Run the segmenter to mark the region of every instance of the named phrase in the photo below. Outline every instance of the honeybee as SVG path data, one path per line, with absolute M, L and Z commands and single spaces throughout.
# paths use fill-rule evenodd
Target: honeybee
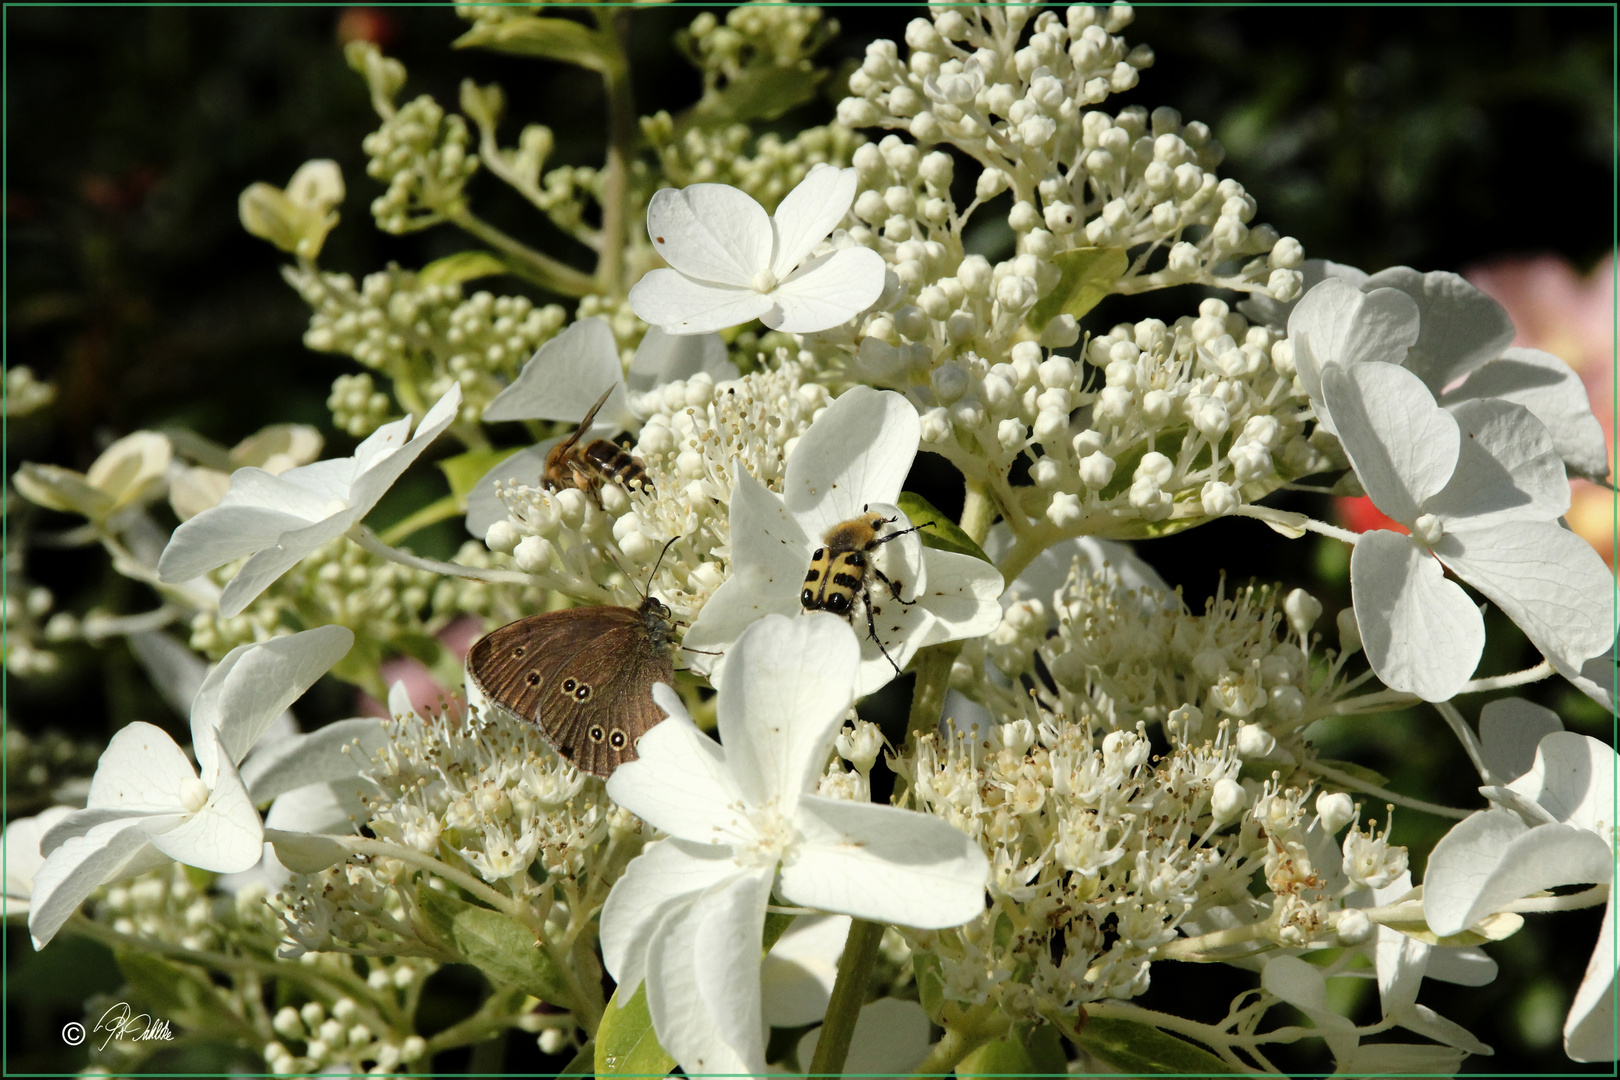
M 581 448 L 579 441 L 616 387 L 610 386 L 589 410 L 573 433 L 550 450 L 546 457 L 541 480 L 543 487 L 554 490 L 573 488 L 584 491 L 600 505 L 599 489 L 604 480 L 616 482 L 625 487 L 638 484 L 651 495 L 653 489 L 642 462 L 613 442 L 598 438 Z
M 881 527 L 898 521 L 870 511 L 835 525 L 825 534 L 823 544 L 814 551 L 801 591 L 801 605 L 805 611 L 827 611 L 850 620 L 857 598 L 864 603 L 870 637 L 898 673 L 899 667 L 889 655 L 877 633 L 870 584 L 873 578 L 883 584 L 894 601 L 909 607 L 917 601 L 902 599 L 903 582 L 889 578 L 870 561 L 869 556 L 883 544 L 919 530 L 925 526 L 917 526 L 880 536 Z

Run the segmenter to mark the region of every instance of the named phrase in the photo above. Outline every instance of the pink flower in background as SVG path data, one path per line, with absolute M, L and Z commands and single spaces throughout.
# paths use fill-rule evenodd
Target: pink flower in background
M 1543 349 L 1567 361 L 1581 377 L 1594 412 L 1603 431 L 1611 465 L 1611 477 L 1615 472 L 1615 255 L 1603 260 L 1585 277 L 1560 256 L 1543 256 L 1498 259 L 1469 269 L 1463 276 L 1507 309 L 1517 331 L 1513 345 Z M 1566 518 L 1572 529 L 1594 546 L 1613 567 L 1615 563 L 1615 492 L 1587 480 L 1572 481 L 1572 504 Z
M 424 716 L 451 697 L 452 691 L 438 683 L 426 665 L 413 657 L 397 657 L 383 663 L 379 669 L 384 685 L 391 688 L 397 681 L 405 684 L 412 706 L 418 714 Z M 460 659 L 464 660 L 472 644 L 482 634 L 482 624 L 477 618 L 463 617 L 451 623 L 438 633 L 439 640 Z M 357 715 L 389 718 L 389 706 L 362 692 L 357 703 Z

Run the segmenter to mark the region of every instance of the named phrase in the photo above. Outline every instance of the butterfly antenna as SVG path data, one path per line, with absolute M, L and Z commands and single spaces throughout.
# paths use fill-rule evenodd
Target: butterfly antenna
M 669 539 L 664 546 L 648 577 L 644 594 L 650 594 L 651 585 L 665 555 L 669 549 L 680 537 L 676 536 Z

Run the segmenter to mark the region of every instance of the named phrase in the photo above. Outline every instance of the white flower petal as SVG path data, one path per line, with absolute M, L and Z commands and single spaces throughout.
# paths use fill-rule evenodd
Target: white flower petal
M 613 800 L 653 826 L 673 836 L 702 844 L 723 844 L 740 835 L 751 835 L 752 829 L 744 815 L 743 795 L 727 766 L 727 752 L 692 723 L 672 689 L 660 690 L 665 684 L 654 685 L 654 700 L 669 713 L 668 718 L 652 727 L 638 742 L 638 759 L 620 765 L 608 780 L 608 794 Z
M 385 456 L 368 460 L 357 450 L 355 459 L 362 467 L 351 486 L 347 501 L 352 509 L 359 512 L 359 517 L 363 517 L 420 455 L 458 416 L 463 396 L 459 383 L 452 383 L 450 389 L 426 412 L 411 439 L 396 450 Z
M 1314 403 L 1322 403 L 1321 374 L 1329 365 L 1351 365 L 1373 360 L 1399 365 L 1420 333 L 1418 306 L 1407 296 L 1394 289 L 1380 289 L 1365 293 L 1348 281 L 1331 277 L 1312 289 L 1298 303 L 1288 319 L 1288 338 L 1294 342 L 1296 364 L 1300 380 Z M 1337 424 L 1330 405 L 1318 419 L 1332 432 Z
M 752 288 L 694 280 L 673 270 L 655 269 L 643 276 L 630 290 L 629 299 L 633 312 L 644 321 L 674 335 L 711 333 L 760 318 L 774 308 L 770 297 Z
M 197 775 L 183 751 L 166 732 L 148 723 L 135 721 L 116 732 L 101 756 L 91 783 L 87 801 L 88 808 L 163 814 L 179 812 L 184 805 L 187 785 L 197 779 Z
M 1450 384 L 1499 355 L 1511 344 L 1516 332 L 1511 320 L 1499 303 L 1455 273 L 1440 271 L 1421 273 L 1408 267 L 1392 267 L 1372 275 L 1364 284 L 1363 289 L 1391 288 L 1400 290 L 1416 303 L 1421 321 L 1421 331 L 1403 365 L 1419 377 L 1436 396 Z
M 628 384 L 632 390 L 645 391 L 669 382 L 688 379 L 699 373 L 707 373 L 717 382 L 737 378 L 740 372 L 729 359 L 725 343 L 717 334 L 681 335 L 668 334 L 658 326 L 651 326 L 635 353 L 627 374 Z
M 209 672 L 207 663 L 174 637 L 159 631 L 147 631 L 128 635 L 130 648 L 156 690 L 177 714 L 183 717 L 190 716 L 194 699 Z
M 923 1062 L 929 1050 L 930 1022 L 921 1005 L 912 1001 L 885 997 L 864 1005 L 858 1017 L 844 1065 L 843 1075 L 853 1077 L 907 1076 Z M 821 1028 L 817 1027 L 806 1033 L 798 1045 L 797 1056 L 801 1067 L 808 1068 L 818 1044 Z
M 1494 1053 L 1491 1047 L 1481 1041 L 1460 1025 L 1442 1016 L 1425 1006 L 1412 1003 L 1395 1012 L 1399 1026 L 1448 1046 L 1452 1046 L 1471 1054 L 1488 1055 Z M 1392 1014 L 1391 1010 L 1386 1009 L 1386 1015 Z
M 659 1042 L 689 1075 L 737 1073 L 753 1076 L 764 1075 L 764 1047 L 759 976 L 762 929 L 772 879 L 768 868 L 739 874 L 705 892 L 699 902 L 674 910 L 659 923 L 648 949 L 645 981 L 649 1011 Z
M 629 996 L 644 978 L 646 954 L 658 924 L 674 906 L 688 903 L 703 893 L 738 873 L 738 867 L 726 850 L 707 845 L 694 845 L 678 840 L 667 839 L 651 842 L 629 863 L 619 883 L 614 886 L 602 910 L 600 935 L 604 966 Z
M 1481 949 L 1474 947 L 1442 947 L 1431 950 L 1425 977 L 1464 986 L 1482 986 L 1494 981 L 1498 974 L 1498 964 Z
M 881 255 L 865 247 L 852 247 L 834 251 L 818 257 L 796 271 L 767 296 L 774 306 L 759 317 L 767 326 L 789 333 L 816 333 L 841 325 L 872 306 L 882 293 L 888 269 Z
M 1385 1015 L 1391 1015 L 1409 1007 L 1415 1001 L 1431 955 L 1435 950 L 1428 944 L 1379 924 L 1375 929 L 1374 961 L 1382 1008 Z M 1412 889 L 1410 873 L 1404 872 L 1386 887 L 1371 890 L 1370 903 L 1364 905 L 1375 907 L 1399 901 Z
M 1310 963 L 1289 955 L 1276 955 L 1266 961 L 1262 974 L 1262 988 L 1305 1013 L 1320 1030 L 1339 1031 L 1355 1027 L 1350 1019 L 1334 1011 L 1328 1003 L 1325 978 L 1321 970 Z
M 860 515 L 868 503 L 896 503 L 920 442 L 920 422 L 915 407 L 900 394 L 857 385 L 838 397 L 812 424 L 799 441 L 787 463 L 783 499 L 809 536 L 819 537 L 832 526 Z
M 926 588 L 918 600 L 937 620 L 922 644 L 926 645 L 987 634 L 999 625 L 1001 614 L 1000 598 L 1004 584 L 1002 576 L 993 566 L 973 556 L 931 548 L 923 548 L 923 558 L 927 569 Z
M 481 540 L 486 536 L 491 525 L 508 517 L 507 507 L 496 494 L 496 488 L 511 480 L 532 486 L 539 484 L 544 474 L 546 458 L 551 449 L 568 436 L 559 435 L 511 454 L 492 467 L 476 482 L 468 493 L 465 526 L 469 534 Z M 594 424 L 583 438 L 590 439 L 611 435 L 604 427 Z
M 853 203 L 857 185 L 857 174 L 854 168 L 839 169 L 821 162 L 812 167 L 801 182 L 781 200 L 771 222 L 775 240 L 771 268 L 778 279 L 786 278 L 843 219 Z
M 1555 668 L 1578 689 L 1611 713 L 1615 711 L 1616 701 L 1615 690 L 1617 679 L 1615 648 L 1612 643 L 1608 649 L 1579 666 L 1565 664 L 1556 657 L 1549 657 Z
M 269 832 L 345 835 L 357 833 L 360 824 L 369 820 L 370 814 L 363 787 L 375 792 L 375 787 L 351 777 L 347 783 L 335 781 L 313 783 L 284 792 L 275 798 L 264 818 L 264 827 Z M 285 839 L 276 839 L 276 844 L 285 844 Z
M 231 618 L 239 614 L 272 583 L 318 548 L 342 535 L 363 517 L 366 509 L 356 507 L 344 511 L 308 526 L 283 534 L 275 545 L 266 547 L 254 554 L 225 587 L 219 599 L 219 610 L 222 617 Z
M 1588 736 L 1560 730 L 1549 733 L 1539 743 L 1531 769 L 1507 787 L 1548 810 L 1557 821 L 1589 830 L 1600 836 L 1613 834 L 1616 791 L 1616 752 L 1605 744 Z
M 1462 435 L 1455 472 L 1445 488 L 1424 503 L 1423 510 L 1447 519 L 1447 527 L 1484 528 L 1521 519 L 1552 520 L 1564 514 L 1570 506 L 1570 489 L 1565 470 L 1542 423 L 1521 406 L 1501 400 L 1475 400 L 1450 408 Z
M 1482 758 L 1496 776 L 1496 782 L 1506 783 L 1524 775 L 1535 765 L 1537 747 L 1545 736 L 1564 729 L 1556 713 L 1521 698 L 1508 698 L 1491 701 L 1484 705 L 1480 713 L 1479 728 Z
M 1620 1047 L 1617 1043 L 1615 1018 L 1620 1007 L 1616 985 L 1616 897 L 1612 891 L 1606 907 L 1600 934 L 1594 947 L 1584 976 L 1568 1014 L 1564 1028 L 1564 1044 L 1566 1053 L 1572 1060 L 1585 1062 L 1612 1061 L 1620 1056 Z
M 1428 861 L 1424 890 L 1424 912 L 1430 928 L 1442 936 L 1458 933 L 1511 902 L 1541 890 L 1567 884 L 1611 881 L 1614 870 L 1613 856 L 1607 844 L 1594 833 L 1565 824 L 1546 824 L 1530 828 L 1510 810 L 1493 809 L 1476 813 L 1453 827 L 1437 844 Z
M 1615 624 L 1614 577 L 1595 550 L 1584 539 L 1555 523 L 1522 521 L 1490 528 L 1450 531 L 1434 546 L 1434 552 L 1445 565 L 1499 606 L 1545 655 L 1573 670 L 1612 644 Z
M 1323 372 L 1323 391 L 1337 423 L 1340 440 L 1362 485 L 1379 509 L 1394 519 L 1409 526 L 1421 512 L 1424 501 L 1447 486 L 1458 463 L 1460 435 L 1456 419 L 1436 405 L 1430 393 L 1414 375 L 1392 364 L 1360 364 L 1349 368 L 1335 367 Z
M 578 423 L 607 388 L 617 385 L 618 390 L 605 402 L 597 415 L 605 427 L 613 427 L 608 436 L 624 429 L 624 419 L 631 420 L 616 340 L 606 317 L 597 316 L 577 321 L 537 350 L 514 381 L 491 401 L 482 414 L 485 422 L 542 419 Z
M 161 579 L 171 583 L 189 580 L 228 562 L 277 542 L 280 537 L 326 515 L 327 500 L 318 501 L 306 491 L 258 468 L 245 468 L 232 474 L 231 486 L 218 504 L 181 523 L 160 557 L 158 567 Z
M 755 200 L 737 188 L 722 184 L 698 183 L 681 189 L 663 188 L 654 194 L 648 206 L 648 233 L 658 254 L 676 271 L 691 278 L 726 285 L 751 288 L 756 274 L 769 268 L 774 238 L 769 216 Z M 647 322 L 663 323 L 642 315 Z M 642 312 L 631 300 L 638 315 Z
M 1573 474 L 1598 479 L 1608 476 L 1609 464 L 1602 426 L 1594 414 L 1587 392 L 1578 374 L 1562 358 L 1537 349 L 1513 347 L 1476 370 L 1462 383 L 1441 398 L 1447 407 L 1470 399 L 1495 398 L 1523 405 L 1545 425 L 1559 455 Z
M 775 1027 L 796 1027 L 817 1022 L 823 1018 L 836 977 L 837 967 L 851 924 L 848 916 L 800 916 L 778 940 L 765 958 L 761 968 L 762 1012 L 767 1025 Z
M 1247 317 L 1252 323 L 1282 328 L 1288 325 L 1289 316 L 1303 298 L 1321 282 L 1330 278 L 1340 278 L 1359 288 L 1368 277 L 1366 273 L 1355 267 L 1322 259 L 1306 259 L 1299 268 L 1302 278 L 1300 299 L 1284 303 L 1260 293 L 1249 294 L 1247 299 L 1236 304 L 1236 309 Z
M 1046 549 L 1034 558 L 1002 594 L 1004 604 L 1022 598 L 1035 598 L 1050 606 L 1053 596 L 1064 586 L 1077 560 L 1082 576 L 1109 575 L 1118 582 L 1121 590 L 1138 592 L 1142 614 L 1178 610 L 1180 602 L 1160 575 L 1126 543 L 1089 537 L 1077 537 Z M 1005 523 L 999 522 L 989 532 L 983 549 L 998 562 L 1012 549 L 1014 536 Z
M 91 893 L 102 884 L 134 871 L 135 867 L 150 868 L 152 861 L 148 856 L 155 853 L 139 820 L 122 820 L 103 823 L 82 836 L 72 838 L 49 855 L 34 876 L 29 922 L 29 928 L 36 950 L 44 947 Z M 168 860 L 159 856 L 158 866 Z
M 264 839 L 262 820 L 250 799 L 234 765 L 224 759 L 207 802 L 201 808 L 170 827 L 160 829 L 150 822 L 144 826 L 154 847 L 184 864 L 219 873 L 240 872 L 253 866 L 262 859 Z
M 312 732 L 256 749 L 241 766 L 240 774 L 256 805 L 307 785 L 352 778 L 371 765 L 371 755 L 389 744 L 382 721 L 376 718 L 366 717 L 338 721 Z
M 211 785 L 215 766 L 212 741 L 205 733 L 215 729 L 233 764 L 240 763 L 272 723 L 352 648 L 354 633 L 343 626 L 330 625 L 233 649 L 205 679 L 191 707 L 191 734 L 202 780 Z
M 6 906 L 4 911 L 8 916 L 27 913 L 35 875 L 44 862 L 40 842 L 50 829 L 74 810 L 68 806 L 53 806 L 35 816 L 15 819 L 7 823 L 0 837 L 0 846 L 3 850 Z
M 797 818 L 802 838 L 794 859 L 781 868 L 781 894 L 793 902 L 875 921 L 928 929 L 956 926 L 983 912 L 989 863 L 974 841 L 943 820 L 894 807 L 849 802 L 805 794 L 800 800 Z
M 725 763 L 745 799 L 754 806 L 775 805 L 781 814 L 791 815 L 801 793 L 813 788 L 831 753 L 833 741 L 854 698 L 854 684 L 860 651 L 853 632 L 839 617 L 825 613 L 814 613 L 799 619 L 770 614 L 749 626 L 731 647 L 724 675 L 718 685 L 718 729 L 725 748 Z
M 1478 665 L 1484 642 L 1484 624 L 1479 612 L 1462 588 L 1445 577 L 1440 563 L 1407 537 L 1384 530 L 1363 533 L 1352 551 L 1351 574 L 1354 607 L 1368 661 L 1381 680 L 1390 688 L 1414 693 L 1430 701 L 1444 701 L 1454 696 Z

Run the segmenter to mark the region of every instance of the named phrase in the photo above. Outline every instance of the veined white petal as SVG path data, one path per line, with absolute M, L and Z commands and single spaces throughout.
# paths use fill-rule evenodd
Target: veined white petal
M 1577 668 L 1614 642 L 1614 577 L 1595 550 L 1581 537 L 1553 522 L 1518 521 L 1487 528 L 1449 531 L 1434 548 L 1435 553 L 1455 574 L 1479 590 L 1508 615 L 1545 655 L 1568 668 Z
M 1411 1002 L 1395 1012 L 1399 1026 L 1448 1046 L 1452 1046 L 1471 1054 L 1488 1055 L 1494 1053 L 1491 1047 L 1481 1041 L 1465 1028 L 1422 1005 Z M 1391 1015 L 1390 1011 L 1386 1009 L 1386 1015 Z
M 264 839 L 262 820 L 249 798 L 233 763 L 222 757 L 218 774 L 207 801 L 200 809 L 168 827 L 160 828 L 150 821 L 143 825 L 153 846 L 179 862 L 216 873 L 234 873 L 250 868 L 262 859 Z
M 1609 882 L 1614 874 L 1612 850 L 1595 833 L 1562 823 L 1527 827 L 1517 814 L 1499 808 L 1477 812 L 1452 828 L 1435 846 L 1428 863 L 1424 888 L 1424 913 L 1431 929 L 1442 936 L 1458 933 L 1511 902 L 1541 890 L 1572 883 Z
M 674 335 L 711 333 L 758 319 L 773 308 L 770 297 L 749 286 L 710 283 L 689 278 L 673 270 L 655 269 L 643 276 L 630 290 L 629 299 L 633 311 L 644 321 Z
M 53 806 L 35 816 L 15 819 L 6 824 L 0 843 L 4 853 L 5 915 L 23 914 L 28 911 L 34 876 L 43 864 L 45 856 L 41 849 L 41 840 L 50 829 L 74 810 L 71 806 Z
M 926 588 L 918 601 L 935 616 L 936 623 L 923 645 L 986 635 L 999 625 L 1001 614 L 1000 598 L 1004 589 L 1003 576 L 991 565 L 973 556 L 931 548 L 923 548 L 923 558 L 927 567 Z
M 1328 1031 L 1340 1031 L 1354 1028 L 1353 1022 L 1333 1009 L 1328 1002 L 1326 992 L 1326 980 L 1320 968 L 1293 956 L 1275 955 L 1266 960 L 1262 975 L 1263 988 L 1306 1014 L 1319 1028 Z
M 254 803 L 259 804 L 306 785 L 352 778 L 371 765 L 371 754 L 386 746 L 388 742 L 382 720 L 372 717 L 362 717 L 334 722 L 312 732 L 258 748 L 243 762 L 240 773 Z
M 830 329 L 848 321 L 869 308 L 883 291 L 887 268 L 882 256 L 868 248 L 854 247 L 836 250 L 816 258 L 783 281 L 768 297 L 774 306 L 759 317 L 767 326 L 790 333 L 814 333 Z
M 1339 437 L 1361 484 L 1381 511 L 1409 527 L 1421 512 L 1425 500 L 1442 490 L 1451 479 L 1458 462 L 1460 435 L 1457 421 L 1437 404 L 1417 377 L 1394 364 L 1360 364 L 1349 367 L 1333 367 L 1323 372 L 1323 392 L 1337 424 Z
M 1523 407 L 1506 401 L 1490 399 L 1465 402 L 1449 410 L 1458 423 L 1462 436 L 1456 468 L 1445 488 L 1424 503 L 1423 510 L 1448 519 L 1446 527 L 1484 528 L 1525 519 L 1553 520 L 1566 512 L 1570 504 L 1570 490 L 1564 467 L 1543 424 Z
M 640 738 L 637 759 L 620 765 L 608 780 L 608 796 L 650 824 L 671 835 L 700 844 L 727 844 L 754 834 L 743 796 L 728 765 L 726 752 L 691 722 L 672 690 L 661 692 L 656 684 L 653 697 L 670 715 Z
M 1616 896 L 1611 890 L 1599 935 L 1584 976 L 1568 1014 L 1564 1028 L 1565 1051 L 1572 1060 L 1585 1062 L 1614 1061 L 1620 1054 L 1616 1039 L 1615 1019 L 1617 1006 L 1616 967 Z
M 698 183 L 681 189 L 663 188 L 654 194 L 648 206 L 648 234 L 656 251 L 676 272 L 705 282 L 751 288 L 755 275 L 770 268 L 773 238 L 769 216 L 753 198 L 737 188 L 722 184 Z
M 185 785 L 197 779 L 197 774 L 181 749 L 167 733 L 151 724 L 135 721 L 116 732 L 100 758 L 88 793 L 87 808 L 143 813 L 179 813 L 184 804 Z
M 607 388 L 617 385 L 618 391 L 607 400 L 597 414 L 604 427 L 614 428 L 607 435 L 617 434 L 629 416 L 627 395 L 624 389 L 617 343 L 606 317 L 597 316 L 577 321 L 538 349 L 511 384 L 492 400 L 482 413 L 485 421 L 544 419 L 578 423 Z
M 838 616 L 815 612 L 801 619 L 769 614 L 748 627 L 730 648 L 727 666 L 718 686 L 718 728 L 725 747 L 725 762 L 744 798 L 753 806 L 775 805 L 782 815 L 791 815 L 800 795 L 812 787 L 825 766 L 837 732 L 854 697 L 854 685 L 860 650 L 853 632 Z
M 785 504 L 810 534 L 819 537 L 827 528 L 860 515 L 868 503 L 896 503 L 920 442 L 920 422 L 915 407 L 899 393 L 855 386 L 839 397 L 820 415 L 800 439 L 787 464 L 784 486 Z M 807 523 L 819 526 L 818 532 Z
M 1615 750 L 1593 738 L 1568 731 L 1553 731 L 1544 736 L 1537 747 L 1532 769 L 1506 786 L 1548 810 L 1556 820 L 1589 830 L 1600 836 L 1613 835 L 1617 760 Z
M 357 452 L 356 461 L 361 463 L 361 470 L 351 486 L 348 501 L 350 507 L 359 513 L 355 520 L 362 519 L 415 460 L 459 415 L 463 395 L 459 383 L 452 383 L 451 388 L 425 413 L 412 438 L 397 450 L 379 459 L 368 461 Z
M 271 584 L 295 565 L 324 544 L 342 535 L 362 518 L 369 507 L 351 507 L 325 519 L 284 534 L 274 546 L 264 548 L 251 557 L 226 586 L 220 597 L 219 610 L 223 617 L 230 618 L 239 614 Z
M 844 1075 L 854 1077 L 907 1076 L 922 1063 L 929 1050 L 930 1022 L 921 1005 L 913 1001 L 885 997 L 862 1006 L 851 1039 L 844 1065 Z M 799 1063 L 807 1068 L 819 1043 L 820 1027 L 815 1027 L 800 1040 L 797 1052 Z
M 613 888 L 602 910 L 600 937 L 605 967 L 629 996 L 644 978 L 647 952 L 658 924 L 674 907 L 695 902 L 703 893 L 736 875 L 740 870 L 727 851 L 706 845 L 694 845 L 673 838 L 651 842 L 629 863 L 621 880 Z
M 1420 332 L 1403 365 L 1419 377 L 1437 397 L 1448 385 L 1501 354 L 1511 343 L 1516 332 L 1512 322 L 1500 304 L 1457 274 L 1444 271 L 1422 273 L 1405 266 L 1388 268 L 1369 277 L 1363 289 L 1394 288 L 1409 296 L 1417 306 L 1420 318 Z
M 632 389 L 644 391 L 669 382 L 688 379 L 701 372 L 709 374 L 716 382 L 737 378 L 739 373 L 735 365 L 729 360 L 725 343 L 717 334 L 683 335 L 668 334 L 656 325 L 649 329 L 638 347 L 627 373 L 627 382 Z
M 1530 771 L 1535 762 L 1538 745 L 1545 736 L 1564 729 L 1556 713 L 1521 698 L 1508 698 L 1487 702 L 1480 711 L 1479 730 L 1482 757 L 1501 783 L 1512 781 Z
M 1595 416 L 1585 388 L 1578 374 L 1561 357 L 1536 349 L 1518 347 L 1505 349 L 1498 359 L 1490 360 L 1441 398 L 1448 407 L 1472 399 L 1495 398 L 1523 405 L 1546 426 L 1556 451 L 1572 473 L 1599 480 L 1609 474 L 1608 456 L 1601 424 Z
M 277 717 L 346 654 L 353 645 L 354 633 L 343 626 L 330 625 L 233 649 L 204 681 L 191 707 L 192 738 L 202 780 L 212 785 L 215 766 L 213 740 L 205 733 L 218 729 L 221 744 L 234 764 L 240 763 Z
M 818 1022 L 823 1018 L 836 977 L 837 967 L 851 924 L 848 916 L 818 915 L 798 917 L 767 954 L 761 968 L 762 1011 L 766 1024 L 775 1027 L 795 1027 Z
M 1462 588 L 1445 577 L 1440 563 L 1409 538 L 1384 530 L 1363 533 L 1352 551 L 1351 568 L 1353 602 L 1368 661 L 1381 680 L 1391 688 L 1414 693 L 1428 701 L 1443 701 L 1453 697 L 1477 667 L 1484 645 L 1484 624 L 1479 612 Z
M 507 507 L 496 494 L 496 487 L 511 479 L 530 485 L 538 484 L 544 473 L 546 459 L 550 450 L 568 436 L 559 435 L 512 454 L 493 466 L 476 482 L 468 493 L 465 523 L 468 533 L 475 537 L 484 538 L 490 526 L 508 516 Z M 594 424 L 582 439 L 605 437 L 611 434 L 604 427 Z
M 155 853 L 139 820 L 108 821 L 82 836 L 72 838 L 49 855 L 35 874 L 28 926 L 36 950 L 44 947 L 98 885 L 133 871 L 136 866 L 149 868 L 152 861 L 145 856 Z M 168 860 L 160 856 L 159 865 Z
M 222 502 L 179 524 L 160 557 L 158 569 L 161 579 L 168 582 L 187 581 L 214 568 L 276 542 L 283 535 L 326 516 L 329 500 L 319 500 L 300 488 L 262 470 L 251 468 L 237 470 Z
M 1303 386 L 1314 403 L 1324 402 L 1320 379 L 1326 367 L 1375 361 L 1400 365 L 1420 331 L 1419 310 L 1411 298 L 1393 289 L 1379 289 L 1365 293 L 1349 281 L 1331 277 L 1309 290 L 1293 309 L 1288 320 L 1288 338 L 1295 343 L 1296 366 Z M 1331 404 L 1318 418 L 1331 432 L 1337 427 Z
M 782 865 L 781 894 L 793 902 L 875 921 L 929 929 L 957 926 L 983 912 L 989 860 L 972 840 L 944 820 L 898 808 L 803 795 L 797 817 L 802 839 L 794 858 Z
M 645 981 L 649 1011 L 660 1043 L 689 1075 L 727 1073 L 761 1076 L 765 1071 L 759 976 L 762 929 L 771 883 L 771 870 L 762 868 L 736 876 L 704 893 L 701 902 L 674 909 L 658 924 L 648 950 Z
M 775 240 L 771 269 L 778 279 L 785 279 L 843 219 L 853 204 L 857 183 L 856 170 L 819 163 L 812 167 L 801 182 L 782 199 L 771 222 Z
M 1481 949 L 1476 947 L 1442 947 L 1431 950 L 1426 977 L 1465 986 L 1482 986 L 1494 981 L 1498 973 L 1498 964 Z

